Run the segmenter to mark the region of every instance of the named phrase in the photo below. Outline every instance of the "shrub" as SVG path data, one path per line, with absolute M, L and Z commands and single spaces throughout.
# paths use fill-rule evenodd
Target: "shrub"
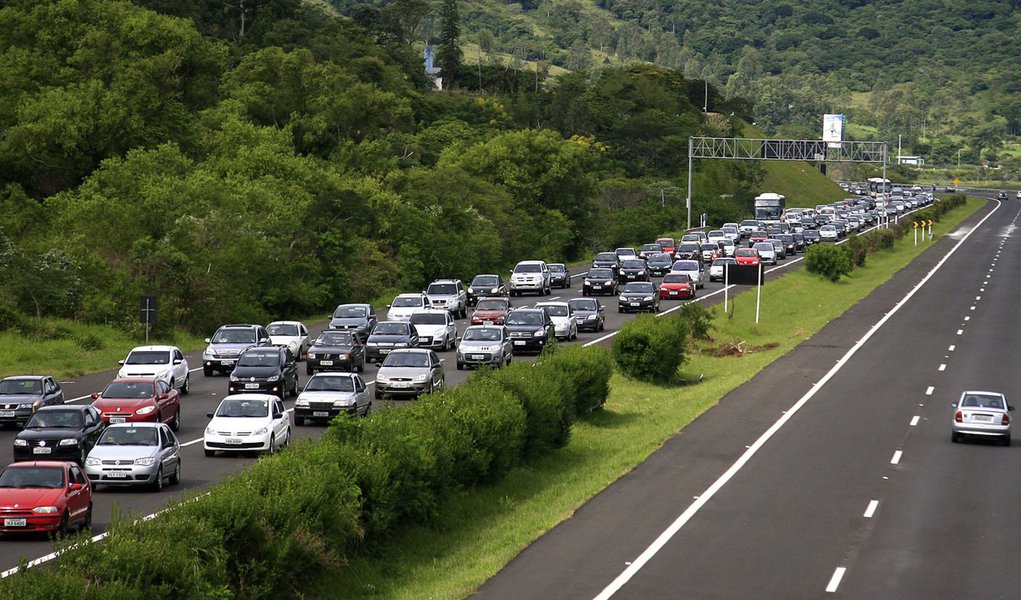
M 95 334 L 90 333 L 83 336 L 77 337 L 75 340 L 75 344 L 84 351 L 92 351 L 101 350 L 104 345 L 103 340 Z
M 523 407 L 526 417 L 526 429 L 524 451 L 526 457 L 532 458 L 546 453 L 567 443 L 574 416 L 573 397 L 569 382 L 558 375 L 556 370 L 544 367 L 542 362 L 532 364 L 516 363 L 479 377 L 481 384 L 493 386 L 511 394 Z
M 571 345 L 559 349 L 556 354 L 542 361 L 541 368 L 551 369 L 556 372 L 554 376 L 562 378 L 568 382 L 568 387 L 573 393 L 574 414 L 578 416 L 587 415 L 604 405 L 609 395 L 609 382 L 613 372 L 613 362 L 608 352 L 603 347 L 594 347 L 584 348 L 579 345 Z
M 682 305 L 678 313 L 678 317 L 687 324 L 692 339 L 704 340 L 709 339 L 712 326 L 713 314 L 700 303 L 689 302 Z
M 613 357 L 618 367 L 625 375 L 639 380 L 662 383 L 671 381 L 675 376 L 678 368 L 684 361 L 688 333 L 686 321 L 676 317 L 656 318 L 651 315 L 640 315 L 623 326 L 613 341 Z
M 834 282 L 838 281 L 842 276 L 850 273 L 853 267 L 849 250 L 843 246 L 824 244 L 814 244 L 805 251 L 805 267 L 808 272 L 821 275 Z
M 850 237 L 847 244 L 852 264 L 854 268 L 865 266 L 866 258 L 868 253 L 867 242 L 860 236 L 855 235 Z

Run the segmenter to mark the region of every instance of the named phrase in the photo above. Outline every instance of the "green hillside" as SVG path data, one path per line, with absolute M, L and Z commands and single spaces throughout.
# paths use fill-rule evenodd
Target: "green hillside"
M 814 165 L 796 162 L 777 162 L 771 161 L 764 164 L 766 176 L 762 183 L 763 190 L 783 194 L 787 199 L 787 207 L 814 207 L 818 204 L 832 203 L 847 197 L 846 193 L 830 179 L 820 173 Z

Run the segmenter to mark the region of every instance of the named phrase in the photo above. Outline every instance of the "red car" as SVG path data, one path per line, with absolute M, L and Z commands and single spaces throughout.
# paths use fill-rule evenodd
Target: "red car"
M 471 325 L 490 324 L 502 325 L 511 309 L 510 300 L 505 298 L 480 298 L 472 315 L 471 321 Z
M 673 258 L 676 248 L 676 243 L 674 239 L 669 237 L 665 237 L 663 238 L 659 238 L 654 241 L 662 246 L 662 251 L 668 253 Z
M 92 519 L 92 486 L 79 466 L 71 462 L 45 461 L 12 463 L 0 473 L 0 532 L 58 532 L 65 535 L 75 525 L 83 529 L 90 528 Z
M 749 246 L 751 246 L 758 242 L 762 242 L 768 240 L 769 236 L 767 232 L 763 230 L 757 230 L 750 233 L 749 238 Z
M 751 248 L 739 248 L 735 250 L 734 257 L 737 265 L 758 266 L 760 263 L 760 256 L 758 250 Z
M 103 420 L 108 423 L 141 422 L 163 422 L 168 424 L 175 433 L 180 427 L 180 392 L 161 379 L 151 378 L 120 378 L 111 381 L 103 392 L 92 394 L 93 406 L 100 411 Z
M 659 295 L 661 299 L 688 299 L 695 298 L 696 294 L 696 285 L 687 273 L 668 273 L 664 277 L 659 287 Z

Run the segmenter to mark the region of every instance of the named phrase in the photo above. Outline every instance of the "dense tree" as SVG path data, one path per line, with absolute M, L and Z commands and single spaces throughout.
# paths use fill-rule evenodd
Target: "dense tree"
M 442 0 L 440 15 L 441 25 L 439 35 L 439 43 L 437 51 L 437 63 L 440 68 L 445 88 L 456 88 L 463 61 L 463 53 L 460 46 L 460 34 L 461 26 L 458 8 L 458 0 Z

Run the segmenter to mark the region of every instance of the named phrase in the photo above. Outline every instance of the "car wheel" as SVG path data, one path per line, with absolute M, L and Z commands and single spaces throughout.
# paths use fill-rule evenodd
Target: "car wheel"
M 173 419 L 170 424 L 171 430 L 175 432 L 179 431 L 181 423 L 181 411 L 179 406 L 178 409 Z
M 618 307 L 618 313 L 622 313 L 625 311 L 622 308 Z
M 604 321 L 600 321 L 598 325 L 598 331 L 604 331 L 605 329 L 605 323 Z
M 179 459 L 170 478 L 169 483 L 173 485 L 178 485 L 181 480 L 181 463 Z
M 960 435 L 955 431 L 951 433 L 951 439 L 952 443 L 958 443 L 962 440 L 961 439 Z
M 83 446 L 79 454 L 78 464 L 83 467 L 84 467 L 87 456 L 87 453 L 85 447 Z
M 85 517 L 82 522 L 79 528 L 81 530 L 91 530 L 92 526 L 93 509 L 93 505 L 91 501 L 87 509 Z
M 296 427 L 297 426 L 302 426 L 306 423 L 304 417 L 300 417 L 296 416 L 294 418 Z
M 215 455 L 215 450 L 209 449 L 204 449 L 204 455 L 207 457 L 214 457 Z
M 1009 447 L 1010 447 L 1012 443 L 1011 437 L 1010 433 L 1003 438 L 1002 442 L 1004 446 Z
M 210 377 L 213 375 L 213 371 L 211 368 L 203 366 L 203 375 L 206 377 Z
M 460 361 L 457 361 L 456 364 L 456 369 L 459 370 L 464 370 L 464 363 Z
M 286 431 L 284 440 L 283 445 L 283 447 L 287 447 L 290 445 L 291 439 L 291 431 L 289 427 Z
M 276 449 L 275 436 L 271 433 L 270 441 L 269 443 L 269 447 L 266 453 L 269 455 L 272 455 L 276 453 Z
M 186 375 L 185 379 L 180 391 L 182 395 L 188 395 L 190 392 L 190 375 Z
M 163 485 L 163 472 L 162 467 L 159 467 L 157 471 L 155 479 L 151 486 L 154 492 L 158 492 L 162 491 Z
M 363 356 L 359 366 L 358 367 L 358 371 L 360 372 L 364 372 L 365 370 L 366 364 L 366 360 L 364 356 Z
M 69 531 L 69 517 L 67 511 L 62 515 L 60 523 L 58 527 L 58 534 L 62 537 L 67 535 Z
M 589 294 L 588 290 L 584 290 L 583 288 L 583 296 L 588 296 Z
M 374 391 L 374 398 L 377 400 L 382 400 L 383 398 L 383 394 L 378 389 Z

